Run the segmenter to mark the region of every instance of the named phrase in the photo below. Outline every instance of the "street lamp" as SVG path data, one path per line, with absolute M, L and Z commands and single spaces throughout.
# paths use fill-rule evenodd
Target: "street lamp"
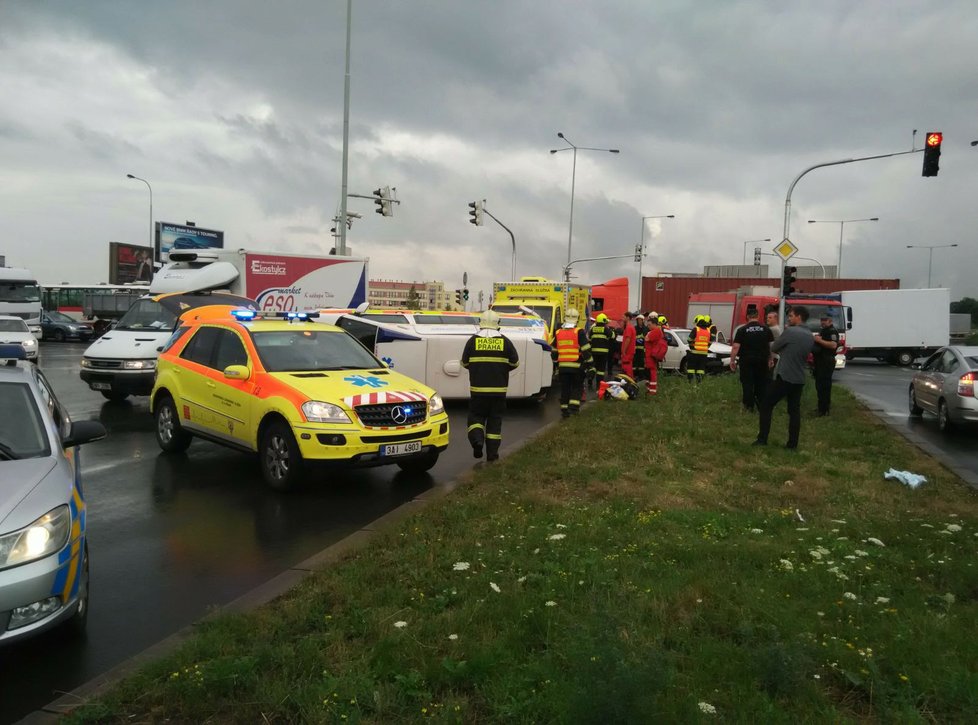
M 844 225 L 847 223 L 864 222 L 870 221 L 875 222 L 879 221 L 878 217 L 855 219 L 841 220 L 808 220 L 808 224 L 819 223 L 840 223 L 840 232 L 839 251 L 837 269 L 837 278 L 842 279 L 842 258 L 843 236 Z
M 642 225 L 639 260 L 638 283 L 637 304 L 635 309 L 640 312 L 642 292 L 642 269 L 645 253 L 645 246 L 644 241 L 646 226 L 646 221 L 650 219 L 675 218 L 674 214 L 665 215 L 643 216 L 641 223 Z
M 755 243 L 768 242 L 772 241 L 771 238 L 767 238 L 763 239 L 753 240 L 748 240 L 743 242 L 744 246 L 744 258 L 743 262 L 746 266 L 746 253 L 747 245 Z
M 153 213 L 152 208 L 153 204 L 152 197 L 152 188 L 148 181 L 144 179 L 127 173 L 127 178 L 141 181 L 146 184 L 149 190 L 149 246 L 154 249 L 154 258 L 155 256 L 155 247 L 153 237 Z
M 932 260 L 933 250 L 937 248 L 943 248 L 958 247 L 957 242 L 952 244 L 938 245 L 907 245 L 907 249 L 918 248 L 925 248 L 929 250 L 928 277 L 928 288 L 931 288 L 931 282 Z
M 555 154 L 561 151 L 569 150 L 573 150 L 572 182 L 569 232 L 567 262 L 570 267 L 571 259 L 572 237 L 573 230 L 574 202 L 576 175 L 576 158 L 578 150 L 592 150 L 618 154 L 621 150 L 617 149 L 600 148 L 576 146 L 568 140 L 562 132 L 558 132 L 557 136 L 567 144 L 566 148 L 551 149 L 550 153 Z

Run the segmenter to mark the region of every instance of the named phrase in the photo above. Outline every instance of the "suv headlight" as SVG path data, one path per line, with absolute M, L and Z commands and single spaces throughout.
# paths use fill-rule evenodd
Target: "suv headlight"
M 92 365 L 91 361 L 87 358 L 83 357 L 80 363 L 81 367 L 86 368 L 88 368 L 92 366 Z
M 23 342 L 23 346 L 26 348 L 31 348 L 36 347 L 37 343 L 36 340 L 32 339 L 28 339 Z
M 21 530 L 0 536 L 0 569 L 19 565 L 43 558 L 61 550 L 67 543 L 71 528 L 71 515 L 68 505 L 60 505 Z
M 134 370 L 153 370 L 156 366 L 156 359 L 145 359 L 143 360 L 127 360 L 123 362 L 123 369 Z
M 308 401 L 301 406 L 302 411 L 308 422 L 331 423 L 347 423 L 351 422 L 349 417 L 343 409 L 333 404 L 317 401 Z
M 430 416 L 444 411 L 444 404 L 442 398 L 437 393 L 431 397 L 429 404 L 429 408 L 428 412 Z

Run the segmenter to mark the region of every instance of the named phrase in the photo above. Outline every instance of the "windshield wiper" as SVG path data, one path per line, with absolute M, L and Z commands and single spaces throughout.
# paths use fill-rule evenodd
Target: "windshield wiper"
M 8 460 L 18 460 L 19 456 L 15 453 L 13 449 L 6 445 L 0 442 L 0 458 Z

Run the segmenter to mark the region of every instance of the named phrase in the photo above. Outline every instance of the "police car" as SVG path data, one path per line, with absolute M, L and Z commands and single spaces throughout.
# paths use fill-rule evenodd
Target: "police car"
M 419 472 L 432 468 L 449 441 L 449 420 L 437 391 L 387 367 L 352 336 L 339 327 L 314 322 L 317 313 L 285 313 L 280 317 L 265 319 L 253 310 L 211 305 L 187 312 L 160 353 L 151 403 L 159 446 L 166 452 L 185 451 L 195 436 L 241 450 L 257 452 L 263 477 L 272 488 L 287 489 L 302 479 L 308 462 L 328 462 L 362 466 L 395 465 L 406 471 Z
M 0 345 L 0 528 L 0 645 L 64 624 L 76 632 L 83 630 L 87 622 L 89 590 L 89 556 L 87 544 L 86 509 L 80 477 L 78 445 L 105 437 L 105 428 L 96 421 L 72 422 L 38 367 L 26 362 L 26 353 L 21 345 Z

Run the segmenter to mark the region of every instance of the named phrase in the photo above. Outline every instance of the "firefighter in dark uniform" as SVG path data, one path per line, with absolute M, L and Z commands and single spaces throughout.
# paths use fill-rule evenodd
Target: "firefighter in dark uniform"
M 814 334 L 814 366 L 813 370 L 818 403 L 817 416 L 829 415 L 831 403 L 832 379 L 835 368 L 835 358 L 840 342 L 840 334 L 834 327 L 831 316 L 826 312 L 820 319 L 820 330 Z
M 560 383 L 560 405 L 562 418 L 566 418 L 579 413 L 585 374 L 594 364 L 589 341 L 585 331 L 576 327 L 579 317 L 577 310 L 572 308 L 567 311 L 563 326 L 555 334 L 554 351 L 558 368 L 558 375 Z
M 697 315 L 694 319 L 695 325 L 688 335 L 689 348 L 687 354 L 687 379 L 691 382 L 701 383 L 706 371 L 706 362 L 711 340 L 711 321 L 708 315 Z
M 608 318 L 606 314 L 600 313 L 595 317 L 595 322 L 591 327 L 589 337 L 595 372 L 595 378 L 591 389 L 597 388 L 608 376 L 612 344 L 615 338 L 614 330 L 608 324 Z
M 648 329 L 645 323 L 645 316 L 639 313 L 636 317 L 635 328 L 636 332 L 635 347 L 635 351 L 633 359 L 634 380 L 639 381 L 647 378 L 645 347 L 645 339 Z
M 491 310 L 486 310 L 480 318 L 480 330 L 466 342 L 460 364 L 469 371 L 470 389 L 470 400 L 467 433 L 475 458 L 482 458 L 484 445 L 488 462 L 497 460 L 501 443 L 502 417 L 505 410 L 509 374 L 519 366 L 519 356 L 513 343 L 499 332 L 499 315 Z

